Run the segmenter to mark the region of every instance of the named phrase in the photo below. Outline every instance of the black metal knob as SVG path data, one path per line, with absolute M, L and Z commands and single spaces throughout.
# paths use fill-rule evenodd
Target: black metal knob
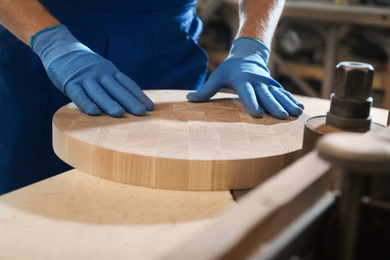
M 370 112 L 373 100 L 371 96 L 372 84 L 374 73 L 373 67 L 369 64 L 358 62 L 341 62 L 336 66 L 334 92 L 331 95 L 331 103 L 330 110 L 327 114 L 326 119 L 326 124 L 333 127 L 346 131 L 359 132 L 365 132 L 370 130 L 371 124 L 371 119 Z

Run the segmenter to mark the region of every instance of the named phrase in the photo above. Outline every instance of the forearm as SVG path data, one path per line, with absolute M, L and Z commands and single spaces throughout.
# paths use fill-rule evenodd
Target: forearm
M 30 36 L 43 29 L 60 24 L 60 22 L 55 18 L 36 0 L 0 0 L 0 23 L 18 38 L 29 46 Z
M 236 37 L 249 37 L 254 38 L 259 40 L 265 44 L 270 48 L 273 35 L 275 31 L 276 27 L 281 15 L 285 2 L 285 0 L 239 0 L 239 14 L 240 24 L 238 32 Z

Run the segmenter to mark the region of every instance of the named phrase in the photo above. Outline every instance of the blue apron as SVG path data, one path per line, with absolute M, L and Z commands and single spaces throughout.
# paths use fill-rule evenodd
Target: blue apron
M 124 73 L 134 80 L 143 89 L 197 89 L 203 82 L 206 74 L 207 56 L 196 42 L 202 28 L 201 22 L 195 13 L 195 0 L 166 0 L 162 1 L 122 0 L 44 0 L 40 1 L 58 20 L 67 25 L 69 29 L 79 40 L 97 53 L 110 60 Z M 70 169 L 71 167 L 60 160 L 54 153 L 52 147 L 51 123 L 53 114 L 70 100 L 57 90 L 49 80 L 38 56 L 31 51 L 29 47 L 17 39 L 8 31 L 0 26 L 0 194 L 19 188 Z

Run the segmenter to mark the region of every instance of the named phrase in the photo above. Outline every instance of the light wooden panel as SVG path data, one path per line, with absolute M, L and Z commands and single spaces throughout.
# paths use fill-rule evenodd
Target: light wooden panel
M 229 93 L 218 93 L 210 102 L 200 103 L 189 103 L 186 98 L 187 91 L 175 91 L 160 90 L 145 92 L 156 104 L 155 110 L 142 117 L 136 117 L 128 114 L 123 118 L 117 119 L 104 115 L 93 117 L 83 114 L 73 103 L 62 108 L 54 115 L 53 124 L 54 148 L 59 157 L 79 170 L 107 179 L 130 184 L 168 189 L 191 190 L 224 190 L 250 188 L 255 186 L 281 169 L 294 159 L 294 153 L 302 147 L 303 129 L 306 115 L 299 118 L 292 117 L 287 120 L 278 120 L 268 115 L 261 119 L 252 118 L 245 110 L 237 95 Z
M 295 220 L 308 209 L 317 204 L 320 199 L 324 198 L 334 183 L 334 178 L 329 170 L 331 165 L 318 157 L 317 151 L 313 151 L 271 178 L 239 200 L 238 205 L 221 214 L 218 221 L 190 239 L 178 245 L 173 251 L 158 259 L 163 260 L 177 260 L 184 259 L 188 260 L 247 259 L 271 259 L 259 257 L 266 253 L 275 238 Z M 258 257 L 250 258 L 255 253 Z
M 155 260 L 160 256 L 172 250 L 181 242 L 193 236 L 198 232 L 211 225 L 218 219 L 218 215 L 227 208 L 236 205 L 229 191 L 197 192 L 154 189 L 117 183 L 92 176 L 76 170 L 72 170 L 4 195 L 0 196 L 0 260 L 7 260 L 85 260 L 89 259 L 100 260 L 126 260 L 130 259 Z

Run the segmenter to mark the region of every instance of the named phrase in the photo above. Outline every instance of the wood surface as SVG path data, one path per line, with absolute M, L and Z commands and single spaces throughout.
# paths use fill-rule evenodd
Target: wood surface
M 290 163 L 298 150 L 302 148 L 303 127 L 308 115 L 304 115 L 298 118 L 292 116 L 287 120 L 278 120 L 267 114 L 261 119 L 251 117 L 246 111 L 236 94 L 226 93 L 218 93 L 210 102 L 200 103 L 189 103 L 186 98 L 188 91 L 158 90 L 145 92 L 155 102 L 155 110 L 142 117 L 138 117 L 128 114 L 123 118 L 118 119 L 104 115 L 92 117 L 81 112 L 73 103 L 61 108 L 53 117 L 53 127 L 54 149 L 57 155 L 67 163 L 84 172 L 107 179 L 129 184 L 167 189 L 188 190 L 225 190 L 251 188 L 257 185 Z
M 76 170 L 72 170 L 7 194 L 0 196 L 0 260 L 85 260 L 89 259 L 100 260 L 126 260 L 131 259 L 154 260 L 174 249 L 177 245 L 211 225 L 225 209 L 236 205 L 229 191 L 179 191 L 156 189 L 127 185 L 106 180 L 89 175 Z
M 234 236 L 249 232 L 245 227 L 257 226 L 252 222 L 245 224 L 253 212 L 260 219 L 257 234 L 262 233 L 262 227 L 268 228 L 266 219 L 275 224 L 269 226 L 270 233 L 266 233 L 268 238 L 278 230 L 278 223 L 286 217 L 285 225 L 295 217 L 289 214 L 296 213 L 294 204 L 299 211 L 310 206 L 317 196 L 323 194 L 324 176 L 302 173 L 302 169 L 318 172 L 324 165 L 315 163 L 310 157 L 305 164 L 300 163 L 297 168 L 293 165 L 283 173 L 283 177 L 278 174 L 255 190 L 256 194 L 239 201 L 239 205 L 246 200 L 242 207 L 235 211 L 236 205 L 229 191 L 175 191 L 133 186 L 102 179 L 76 170 L 69 171 L 40 182 L 4 195 L 0 196 L 0 259 L 24 260 L 35 259 L 72 259 L 76 260 L 93 259 L 99 260 L 112 259 L 154 259 L 187 251 L 193 241 L 195 248 L 200 248 L 201 239 L 208 235 L 203 246 L 209 242 L 209 248 L 212 252 L 202 251 L 206 254 L 222 252 L 220 244 L 234 245 L 240 238 Z M 329 106 L 329 100 L 296 96 L 305 106 L 307 115 L 314 116 L 327 113 Z M 389 111 L 373 108 L 372 113 L 373 121 L 385 124 Z M 220 222 L 229 223 L 228 227 L 220 230 Z M 230 216 L 228 221 L 224 220 L 226 215 Z M 218 237 L 215 231 L 222 232 Z M 186 254 L 183 259 L 189 259 Z M 294 173 L 289 175 L 291 169 Z M 240 214 L 242 208 L 246 209 Z
M 334 183 L 333 177 L 330 170 L 332 165 L 319 158 L 316 150 L 308 154 L 282 171 L 272 177 L 238 201 L 238 205 L 223 213 L 218 220 L 202 232 L 179 245 L 171 252 L 158 259 L 165 260 L 179 260 L 184 259 L 188 260 L 247 259 L 274 259 L 264 257 L 268 250 L 274 247 L 273 242 L 281 232 L 289 227 L 289 225 L 311 207 L 315 205 L 328 194 Z M 252 257 L 253 253 L 257 257 Z
M 334 133 L 347 132 L 340 129 L 330 126 L 326 124 L 326 116 L 326 115 L 313 117 L 307 120 L 305 126 L 304 130 L 303 145 L 301 154 L 303 155 L 310 151 L 314 149 L 317 141 L 321 137 L 325 135 L 325 134 Z M 371 126 L 369 131 L 365 132 L 357 133 L 361 135 L 365 133 L 373 133 L 382 131 L 385 127 L 384 125 L 373 122 L 372 121 Z

